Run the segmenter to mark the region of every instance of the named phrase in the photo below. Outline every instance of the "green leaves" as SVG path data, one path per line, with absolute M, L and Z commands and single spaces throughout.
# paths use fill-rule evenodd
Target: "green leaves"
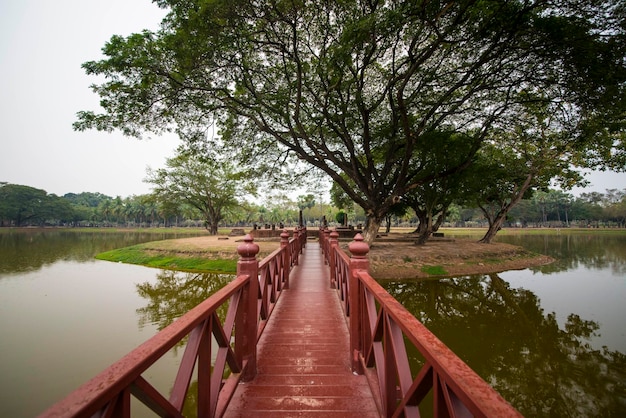
M 85 63 L 86 72 L 107 78 L 93 89 L 101 97 L 104 113 L 80 112 L 74 129 L 120 130 L 128 135 L 139 137 L 145 132 L 177 131 L 187 138 L 219 122 L 225 152 L 267 173 L 283 173 L 293 157 L 327 175 L 369 214 L 381 218 L 400 197 L 419 186 L 427 178 L 435 179 L 466 165 L 488 135 L 495 141 L 506 140 L 490 133 L 513 125 L 520 106 L 539 96 L 579 117 L 575 134 L 582 147 L 594 148 L 595 164 L 615 165 L 624 160 L 623 142 L 618 135 L 624 128 L 624 27 L 618 23 L 624 12 L 615 0 L 591 2 L 498 1 L 492 0 L 447 2 L 398 1 L 378 2 L 351 0 L 339 1 L 165 0 L 156 3 L 170 10 L 158 32 L 141 32 L 124 38 L 115 36 L 104 46 L 105 60 Z M 465 149 L 433 134 L 450 129 L 467 140 Z M 605 152 L 613 147 L 620 150 L 619 160 Z M 443 162 L 437 154 L 451 157 Z
M 181 147 L 174 157 L 168 159 L 165 168 L 149 172 L 146 181 L 154 185 L 153 194 L 158 201 L 174 203 L 179 205 L 186 204 L 198 210 L 205 222 L 209 231 L 213 234 L 217 234 L 218 226 L 228 211 L 239 205 L 239 199 L 256 193 L 254 179 L 247 177 L 243 173 L 238 171 L 230 161 L 211 155 L 199 155 Z

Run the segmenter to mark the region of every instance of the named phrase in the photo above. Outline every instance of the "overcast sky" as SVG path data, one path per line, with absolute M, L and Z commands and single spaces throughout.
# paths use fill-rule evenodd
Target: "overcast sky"
M 146 29 L 156 29 L 165 13 L 147 0 L 0 0 L 0 180 L 39 188 L 60 195 L 70 192 L 100 192 L 111 196 L 149 193 L 151 187 L 142 181 L 146 175 L 146 167 L 158 168 L 163 166 L 167 157 L 173 156 L 178 140 L 173 136 L 140 141 L 115 133 L 110 134 L 94 131 L 74 132 L 72 126 L 78 110 L 97 110 L 99 99 L 88 87 L 95 80 L 85 75 L 81 67 L 82 62 L 101 58 L 101 47 L 114 34 L 126 35 Z
M 142 181 L 146 174 L 146 167 L 162 168 L 166 158 L 172 156 L 178 143 L 176 136 L 160 137 L 142 141 L 124 137 L 120 133 L 74 132 L 71 125 L 75 120 L 77 110 L 98 110 L 98 97 L 87 87 L 95 80 L 85 75 L 81 67 L 82 62 L 101 58 L 101 47 L 113 34 L 126 35 L 146 29 L 156 29 L 165 13 L 147 0 L 0 0 L 0 181 L 31 186 L 59 195 L 71 192 L 100 192 L 110 196 L 125 196 L 148 193 L 151 187 Z M 599 173 L 588 177 L 592 184 L 586 191 L 604 191 L 609 188 L 626 189 L 626 174 Z

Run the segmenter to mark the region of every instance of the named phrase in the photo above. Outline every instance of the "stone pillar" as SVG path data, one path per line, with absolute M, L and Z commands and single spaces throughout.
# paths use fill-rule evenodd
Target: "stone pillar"
M 354 238 L 354 241 L 350 243 L 348 247 L 351 254 L 350 265 L 349 310 L 350 341 L 351 361 L 351 365 L 352 371 L 358 374 L 364 374 L 359 357 L 363 349 L 362 345 L 363 339 L 363 329 L 361 325 L 367 318 L 361 318 L 363 311 L 361 304 L 362 299 L 361 295 L 362 291 L 362 287 L 356 273 L 359 270 L 369 272 L 369 262 L 367 255 L 369 252 L 369 245 L 364 240 L 361 234 L 357 234 Z
M 242 381 L 251 381 L 256 375 L 256 348 L 258 323 L 257 312 L 257 304 L 259 288 L 258 275 L 258 261 L 256 257 L 259 251 L 259 246 L 253 242 L 253 238 L 249 234 L 244 237 L 244 242 L 238 246 L 237 251 L 240 257 L 237 266 L 237 276 L 244 275 L 250 275 L 247 285 L 243 288 L 238 310 L 236 315 L 235 336 L 235 355 L 240 364 L 247 360 L 248 364 L 242 376 Z

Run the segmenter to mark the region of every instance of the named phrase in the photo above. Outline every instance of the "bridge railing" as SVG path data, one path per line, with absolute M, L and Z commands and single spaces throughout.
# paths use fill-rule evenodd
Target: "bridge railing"
M 131 395 L 161 417 L 182 417 L 183 406 L 195 371 L 197 382 L 197 417 L 222 416 L 239 382 L 251 380 L 256 374 L 256 345 L 283 289 L 289 288 L 289 269 L 295 264 L 306 242 L 306 228 L 297 228 L 291 240 L 285 230 L 281 235 L 281 246 L 260 262 L 256 258 L 259 248 L 248 234 L 237 250 L 240 256 L 235 279 L 184 315 L 43 413 L 39 417 L 131 417 Z M 185 348 L 169 397 L 165 397 L 142 376 L 147 369 L 187 336 Z M 217 316 L 218 308 L 228 305 L 226 315 L 223 321 Z
M 409 417 L 419 417 L 419 406 L 431 391 L 434 417 L 472 416 L 477 417 L 521 417 L 520 413 L 515 409 L 408 311 L 370 276 L 367 255 L 370 248 L 359 233 L 349 245 L 350 257 L 339 247 L 336 232 L 326 234 L 320 233 L 320 237 L 328 237 L 328 241 L 321 244 L 322 248 L 329 249 L 325 253 L 331 269 L 330 285 L 337 290 L 346 314 L 350 331 L 350 347 L 353 372 L 367 375 L 373 389 L 378 392 L 378 402 L 384 417 L 404 416 Z M 419 351 L 425 360 L 419 371 L 412 372 L 406 345 L 411 345 Z

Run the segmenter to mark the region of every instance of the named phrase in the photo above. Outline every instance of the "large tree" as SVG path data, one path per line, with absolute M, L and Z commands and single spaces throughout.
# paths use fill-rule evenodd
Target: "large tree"
M 623 135 L 621 126 L 615 129 L 611 127 L 593 132 L 590 137 L 586 126 L 592 118 L 586 118 L 574 109 L 546 98 L 544 94 L 526 102 L 523 106 L 511 110 L 509 127 L 493 131 L 489 144 L 480 149 L 477 166 L 473 168 L 475 200 L 489 222 L 489 228 L 481 242 L 488 243 L 494 238 L 512 208 L 535 190 L 546 189 L 556 180 L 564 190 L 584 183 L 582 176 L 575 170 L 576 166 L 585 167 L 596 161 L 597 139 L 612 138 L 607 142 L 614 143 L 613 138 L 619 138 Z M 606 164 L 610 164 L 610 158 L 603 158 Z
M 206 229 L 213 235 L 218 234 L 218 226 L 228 211 L 239 205 L 239 199 L 255 192 L 255 188 L 250 179 L 244 176 L 241 172 L 237 171 L 231 162 L 222 160 L 216 157 L 199 156 L 180 148 L 175 157 L 167 159 L 165 168 L 148 171 L 146 182 L 153 184 L 153 194 L 157 201 L 169 202 L 176 202 L 188 205 L 196 209 L 202 216 Z
M 115 35 L 103 48 L 106 59 L 83 64 L 87 73 L 106 77 L 107 81 L 93 87 L 100 96 L 104 113 L 81 112 L 75 128 L 119 129 L 128 135 L 141 137 L 145 131 L 178 130 L 184 137 L 198 139 L 194 133 L 217 121 L 223 126 L 222 138 L 240 157 L 266 169 L 281 169 L 291 154 L 331 177 L 367 213 L 366 240 L 372 241 L 386 213 L 404 194 L 436 177 L 452 174 L 466 167 L 491 128 L 499 125 L 509 106 L 520 100 L 519 92 L 530 88 L 539 90 L 549 87 L 559 94 L 552 99 L 573 104 L 581 113 L 593 110 L 597 102 L 622 91 L 624 81 L 615 75 L 625 66 L 620 45 L 624 29 L 619 13 L 624 13 L 617 0 L 586 2 L 556 0 L 462 1 L 453 2 L 349 0 L 345 1 L 269 0 L 154 0 L 169 12 L 158 33 L 145 31 L 125 38 Z M 471 134 L 472 145 L 457 165 L 435 173 L 423 173 L 419 149 L 429 134 L 443 126 Z M 585 51 L 584 59 L 573 56 Z
M 430 176 L 432 180 L 419 185 L 403 196 L 402 201 L 414 210 L 419 222 L 417 230 L 418 236 L 417 244 L 424 244 L 443 222 L 449 207 L 453 202 L 462 204 L 468 189 L 464 185 L 467 181 L 466 177 L 473 174 L 468 169 L 458 170 L 464 164 L 466 155 L 470 154 L 473 147 L 473 135 L 462 135 L 450 129 L 432 132 L 427 135 L 428 140 L 423 142 L 418 150 L 419 158 L 415 163 L 420 164 L 422 173 Z M 451 173 L 444 176 L 438 175 L 438 173 Z

